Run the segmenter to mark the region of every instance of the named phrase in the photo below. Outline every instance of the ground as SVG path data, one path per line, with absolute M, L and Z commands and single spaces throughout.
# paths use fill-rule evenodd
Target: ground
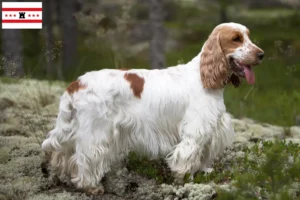
M 1 78 L 0 91 L 0 200 L 36 200 L 43 199 L 47 200 L 104 199 L 110 200 L 133 199 L 168 199 L 254 199 L 300 199 L 300 193 L 300 149 L 300 127 L 283 127 L 260 123 L 250 119 L 233 119 L 233 123 L 236 134 L 234 145 L 226 150 L 223 155 L 214 162 L 214 172 L 208 175 L 199 172 L 194 178 L 194 182 L 189 182 L 189 175 L 186 176 L 186 184 L 182 186 L 173 184 L 171 173 L 162 159 L 158 160 L 150 160 L 145 157 L 132 153 L 122 162 L 115 166 L 113 170 L 106 176 L 103 182 L 106 188 L 106 193 L 100 197 L 90 197 L 68 185 L 60 182 L 47 170 L 44 153 L 41 149 L 41 143 L 46 136 L 47 132 L 53 128 L 55 118 L 57 114 L 59 98 L 67 84 L 59 82 L 40 81 L 29 79 L 16 80 Z

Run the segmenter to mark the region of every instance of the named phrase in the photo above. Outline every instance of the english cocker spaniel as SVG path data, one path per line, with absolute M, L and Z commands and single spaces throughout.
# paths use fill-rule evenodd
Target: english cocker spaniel
M 199 170 L 212 171 L 208 166 L 212 160 L 222 153 L 224 149 L 233 142 L 234 132 L 231 123 L 231 118 L 226 112 L 223 96 L 224 87 L 231 83 L 237 88 L 244 77 L 250 85 L 256 81 L 253 68 L 260 63 L 264 56 L 264 51 L 251 42 L 249 35 L 249 31 L 245 26 L 235 23 L 225 23 L 217 26 L 211 33 L 199 54 L 189 62 L 161 70 L 133 69 L 128 70 L 106 69 L 86 73 L 70 84 L 60 99 L 59 111 L 55 128 L 51 130 L 42 145 L 42 149 L 52 154 L 51 165 L 61 178 L 67 178 L 78 188 L 82 188 L 92 194 L 99 194 L 104 192 L 100 182 L 104 175 L 121 156 L 131 151 L 147 154 L 152 157 L 163 156 L 178 180 L 182 180 L 186 172 L 192 175 Z

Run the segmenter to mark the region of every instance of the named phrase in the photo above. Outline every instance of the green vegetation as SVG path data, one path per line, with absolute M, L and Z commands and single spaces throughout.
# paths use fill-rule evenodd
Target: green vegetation
M 232 184 L 232 189 L 228 191 L 221 189 L 217 189 L 218 199 L 223 200 L 256 199 L 260 198 L 267 199 L 285 200 L 299 198 L 300 196 L 300 156 L 300 145 L 295 143 L 282 141 L 263 141 L 248 147 L 236 147 L 229 151 L 216 162 L 213 167 L 216 170 L 209 174 L 197 173 L 194 177 L 193 183 L 208 184 L 212 182 L 216 184 Z M 170 183 L 169 172 L 164 162 L 155 160 L 151 161 L 145 157 L 140 157 L 131 152 L 127 164 L 127 168 L 134 171 L 143 176 L 156 179 L 160 183 Z M 189 175 L 186 175 L 185 182 L 189 183 Z
M 273 142 L 263 142 L 259 145 L 255 145 L 251 148 L 245 150 L 245 157 L 236 160 L 233 176 L 235 181 L 233 185 L 237 188 L 235 191 L 228 192 L 220 191 L 220 199 L 255 199 L 260 198 L 289 200 L 287 199 L 295 199 L 300 197 L 300 186 L 299 182 L 300 178 L 300 161 L 299 157 L 300 149 L 298 144 L 288 143 L 281 141 Z
M 157 160 L 151 160 L 146 156 L 137 155 L 136 153 L 132 152 L 131 152 L 128 157 L 127 159 L 126 166 L 130 171 L 134 171 L 141 175 L 145 176 L 145 177 L 154 179 L 159 183 L 167 183 L 171 184 L 173 182 L 173 178 L 170 171 L 167 166 L 163 159 Z

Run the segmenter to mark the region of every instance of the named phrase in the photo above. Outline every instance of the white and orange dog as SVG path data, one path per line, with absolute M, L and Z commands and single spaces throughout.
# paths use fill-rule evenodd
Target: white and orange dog
M 133 69 L 127 70 L 106 69 L 87 73 L 71 84 L 61 97 L 58 115 L 55 128 L 49 132 L 47 138 L 42 145 L 42 149 L 52 154 L 51 164 L 60 177 L 68 177 L 77 188 L 82 188 L 93 194 L 102 193 L 101 179 L 110 169 L 112 164 L 120 159 L 120 155 L 133 151 L 145 153 L 153 157 L 164 156 L 170 168 L 180 181 L 187 172 L 193 174 L 199 170 L 210 171 L 208 165 L 233 142 L 234 132 L 231 123 L 231 119 L 226 112 L 223 96 L 224 87 L 231 83 L 236 87 L 240 84 L 241 78 L 245 78 L 252 85 L 255 81 L 253 66 L 258 65 L 264 57 L 264 52 L 249 40 L 249 31 L 245 26 L 234 23 L 224 23 L 215 28 L 204 45 L 200 53 L 188 63 L 160 70 Z

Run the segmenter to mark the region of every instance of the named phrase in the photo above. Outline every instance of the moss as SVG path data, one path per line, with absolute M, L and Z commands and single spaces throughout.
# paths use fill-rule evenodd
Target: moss
M 129 170 L 134 171 L 141 175 L 146 177 L 155 179 L 158 183 L 171 183 L 173 180 L 173 176 L 172 178 L 170 170 L 167 166 L 163 159 L 159 159 L 151 160 L 146 156 L 142 156 L 137 154 L 133 152 L 131 152 L 128 157 L 126 164 L 126 166 Z
M 40 155 L 42 152 L 41 146 L 37 143 L 30 143 L 28 144 L 23 144 L 19 146 L 15 146 L 15 147 L 11 149 L 10 154 L 13 157 L 28 157 Z
M 0 134 L 2 136 L 13 136 L 18 135 L 26 137 L 30 136 L 29 135 L 29 131 L 25 129 L 27 128 L 22 127 L 22 125 L 20 124 L 1 124 L 0 127 L 0 131 L 1 129 Z M 12 121 L 11 119 L 17 119 L 15 118 L 10 118 L 10 122 Z M 16 121 L 18 120 L 13 120 Z
M 3 147 L 1 148 L 0 149 L 0 164 L 4 164 L 7 163 L 10 157 L 9 154 L 9 148 Z
M 67 192 L 62 192 L 60 193 L 56 193 L 50 196 L 46 194 L 39 194 L 31 196 L 30 195 L 30 200 L 87 200 L 91 198 L 89 198 L 83 194 L 79 194 L 74 195 Z
M 41 174 L 40 165 L 42 161 L 42 160 L 41 156 L 32 156 L 30 157 L 22 157 L 12 158 L 11 161 L 7 162 L 5 165 L 3 164 L 0 165 L 0 176 L 3 180 L 4 179 L 12 181 L 12 180 L 16 180 L 20 177 L 27 176 L 31 176 L 33 177 L 38 176 L 42 176 Z
M 38 192 L 39 188 L 39 183 L 41 180 L 37 178 L 33 177 L 23 176 L 25 177 L 16 177 L 14 180 L 10 181 L 6 181 L 5 184 L 0 184 L 0 193 L 4 194 L 8 200 L 9 199 L 18 200 L 23 199 L 27 199 L 28 196 L 37 192 Z
M 212 186 L 207 184 L 194 184 L 188 183 L 182 186 L 170 185 L 168 185 L 162 184 L 161 189 L 163 194 L 169 198 L 167 199 L 213 199 L 216 197 L 216 193 Z
M 4 146 L 11 149 L 11 148 L 18 147 L 32 143 L 37 143 L 37 140 L 33 137 L 29 137 L 29 138 L 21 136 L 12 136 L 8 137 L 0 136 L 0 147 Z

